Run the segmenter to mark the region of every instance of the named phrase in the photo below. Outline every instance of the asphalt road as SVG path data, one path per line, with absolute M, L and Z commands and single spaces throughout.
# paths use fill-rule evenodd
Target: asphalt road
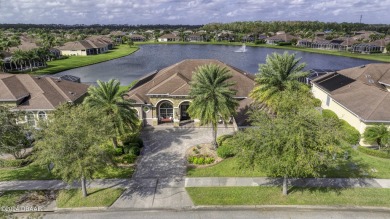
M 93 212 L 84 212 L 52 213 L 48 214 L 43 218 L 54 219 L 73 219 L 77 218 L 84 219 L 97 219 L 102 218 L 107 219 L 130 218 L 138 218 L 147 219 L 151 218 L 166 219 L 180 219 L 184 218 L 189 219 L 221 219 L 240 218 L 244 219 L 255 218 L 275 218 L 288 219 L 292 218 L 307 219 L 337 218 L 372 219 L 386 219 L 390 218 L 390 210 L 354 209 L 296 209 L 292 208 L 288 209 L 275 208 L 271 209 L 234 210 L 229 209 L 213 210 L 200 210 L 178 211 L 115 211 Z

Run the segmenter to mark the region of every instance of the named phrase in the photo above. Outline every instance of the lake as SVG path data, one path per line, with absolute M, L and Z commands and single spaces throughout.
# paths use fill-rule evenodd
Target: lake
M 290 53 L 296 53 L 297 58 L 302 57 L 301 61 L 307 64 L 306 69 L 333 69 L 338 70 L 357 66 L 375 62 L 375 61 L 328 55 L 288 50 L 256 47 L 246 47 L 247 52 L 243 53 L 233 52 L 241 47 L 239 46 L 211 45 L 173 45 L 159 44 L 157 45 L 142 45 L 138 51 L 128 56 L 105 62 L 66 71 L 55 74 L 55 76 L 64 75 L 71 75 L 80 77 L 82 82 L 94 83 L 97 80 L 107 81 L 112 78 L 119 79 L 122 85 L 126 85 L 135 80 L 147 74 L 163 68 L 186 59 L 217 59 L 221 61 L 253 74 L 258 72 L 258 65 L 264 63 L 267 55 L 275 52 L 282 53 L 287 50 Z

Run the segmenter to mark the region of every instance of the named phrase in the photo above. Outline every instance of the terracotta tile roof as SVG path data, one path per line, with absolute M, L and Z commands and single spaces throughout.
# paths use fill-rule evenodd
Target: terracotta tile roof
M 129 99 L 133 99 L 139 103 L 150 103 L 149 96 L 155 94 L 163 94 L 167 96 L 182 95 L 188 95 L 189 89 L 189 84 L 192 78 L 193 72 L 200 66 L 208 64 L 215 64 L 228 69 L 233 76 L 230 80 L 236 83 L 232 88 L 237 90 L 236 97 L 246 98 L 255 85 L 254 76 L 246 73 L 241 70 L 217 60 L 211 59 L 187 59 L 165 68 L 155 73 L 146 76 L 140 79 L 140 80 L 128 93 Z M 133 96 L 137 94 L 137 97 Z
M 39 77 L 26 74 L 19 74 L 15 75 L 9 74 L 0 74 L 0 85 L 5 85 L 0 87 L 0 101 L 14 101 L 23 99 L 21 103 L 14 109 L 27 110 L 52 110 L 61 104 L 67 102 L 74 102 L 85 95 L 89 86 L 84 84 L 78 83 L 47 77 Z
M 336 101 L 365 121 L 385 121 L 390 122 L 390 92 L 386 90 L 384 86 L 380 84 L 380 81 L 387 81 L 390 77 L 390 64 L 370 64 L 368 65 L 346 69 L 320 77 L 314 80 L 313 83 L 317 85 L 325 91 Z
M 165 34 L 159 37 L 159 38 L 163 39 L 161 38 L 168 38 L 166 39 L 173 38 L 178 39 L 180 38 L 173 34 Z

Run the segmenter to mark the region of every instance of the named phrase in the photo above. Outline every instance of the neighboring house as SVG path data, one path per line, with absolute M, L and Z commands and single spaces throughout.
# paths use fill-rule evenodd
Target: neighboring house
M 158 39 L 159 42 L 170 42 L 179 41 L 180 39 L 181 38 L 173 34 L 165 34 L 161 36 Z
M 203 41 L 203 36 L 199 34 L 195 33 L 196 34 L 191 34 L 186 37 L 186 41 L 193 42 L 199 42 Z
M 349 124 L 356 128 L 360 133 L 364 132 L 366 127 L 373 124 L 381 123 L 390 126 L 390 64 L 369 64 L 367 65 L 346 69 L 331 73 L 312 80 L 312 91 L 314 96 L 322 101 L 322 108 L 334 111 L 340 119 L 346 120 Z
M 31 127 L 36 127 L 38 121 L 47 119 L 47 115 L 54 110 L 60 105 L 64 103 L 81 103 L 87 93 L 88 85 L 65 80 L 58 78 L 35 76 L 27 74 L 12 74 L 0 73 L 0 106 L 10 107 L 10 110 L 15 111 L 21 111 L 25 112 L 25 117 L 17 121 L 20 123 L 28 123 Z
M 130 38 L 133 42 L 141 42 L 145 41 L 146 38 L 144 36 L 137 34 L 132 34 L 131 33 Z
M 106 36 L 102 35 L 95 35 L 93 36 L 87 37 L 86 40 L 96 41 L 107 44 L 107 46 L 109 50 L 113 49 L 113 45 L 114 43 L 112 39 Z
M 254 76 L 220 61 L 212 59 L 189 59 L 180 62 L 141 78 L 131 89 L 128 93 L 128 98 L 134 101 L 139 117 L 145 126 L 149 125 L 156 126 L 163 123 L 171 123 L 175 126 L 179 126 L 181 121 L 195 121 L 195 126 L 199 125 L 199 121 L 195 118 L 191 118 L 187 112 L 188 107 L 191 103 L 191 99 L 189 96 L 190 84 L 194 71 L 200 66 L 208 64 L 215 64 L 228 69 L 233 76 L 230 80 L 237 83 L 232 88 L 237 90 L 236 98 L 240 105 L 237 110 L 237 115 L 231 120 L 235 127 L 245 126 L 247 117 L 246 113 L 252 100 L 248 97 L 255 85 Z
M 281 34 L 278 34 L 274 36 L 267 38 L 266 41 L 267 44 L 273 44 L 284 43 L 288 43 L 292 41 L 290 40 L 296 39 L 297 39 L 297 38 L 289 34 L 283 33 L 279 33 Z
M 68 42 L 63 45 L 64 46 L 56 47 L 61 51 L 61 55 L 70 56 L 83 56 L 94 55 L 104 53 L 108 51 L 109 50 L 109 46 L 110 44 L 105 42 L 104 40 L 79 40 L 81 41 Z

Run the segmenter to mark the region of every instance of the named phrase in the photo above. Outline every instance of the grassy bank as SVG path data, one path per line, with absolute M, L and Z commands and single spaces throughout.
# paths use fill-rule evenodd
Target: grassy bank
M 58 195 L 56 201 L 58 208 L 66 208 L 89 207 L 108 207 L 112 205 L 119 197 L 123 193 L 124 189 L 114 188 L 106 188 L 104 189 L 87 189 L 88 195 L 87 197 L 83 197 L 82 194 L 81 189 L 61 190 Z
M 350 150 L 350 159 L 341 161 L 328 169 L 327 171 L 322 173 L 320 177 L 337 178 L 361 178 L 368 177 L 377 178 L 390 179 L 390 159 L 374 157 L 355 150 Z M 267 175 L 263 171 L 257 168 L 245 168 L 241 167 L 238 161 L 238 158 L 229 158 L 216 165 L 210 167 L 202 168 L 188 169 L 187 174 L 188 177 L 262 177 Z
M 0 168 L 0 181 L 24 180 L 43 180 L 58 179 L 54 175 L 49 172 L 46 167 L 39 166 L 32 164 L 24 167 L 16 168 Z M 134 171 L 134 167 L 113 167 L 109 166 L 99 171 L 94 174 L 94 178 L 98 179 L 115 178 L 130 178 Z
M 390 55 L 386 54 L 366 54 L 352 53 L 344 51 L 324 50 L 319 49 L 305 48 L 293 46 L 282 46 L 266 44 L 259 44 L 257 45 L 253 43 L 246 43 L 247 46 L 269 48 L 285 50 L 292 50 L 306 52 L 322 54 L 330 55 L 347 57 L 354 58 L 363 59 L 382 62 L 390 62 Z M 149 41 L 145 42 L 137 43 L 137 45 L 154 44 L 179 44 L 186 45 L 190 44 L 199 45 L 218 45 L 239 46 L 243 44 L 239 42 L 155 42 Z
M 316 205 L 347 206 L 377 206 L 390 207 L 390 203 L 389 199 L 390 193 L 390 189 L 366 188 L 334 189 L 332 188 L 290 188 L 288 196 L 283 196 L 280 187 L 200 187 L 195 188 L 186 188 L 195 205 Z
M 90 65 L 118 58 L 129 55 L 133 53 L 139 49 L 138 47 L 130 47 L 127 45 L 119 45 L 114 49 L 102 54 L 86 56 L 71 56 L 65 59 L 51 61 L 46 64 L 48 65 L 46 68 L 33 71 L 33 74 L 52 74 L 71 69 Z

